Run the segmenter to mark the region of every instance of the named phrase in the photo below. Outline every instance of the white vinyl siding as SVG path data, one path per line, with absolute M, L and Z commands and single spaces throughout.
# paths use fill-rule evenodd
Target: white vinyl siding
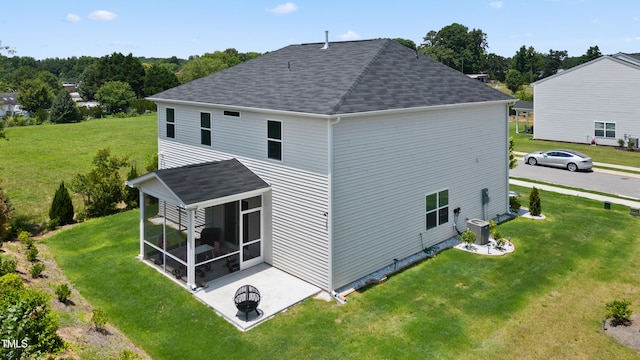
M 590 143 L 595 134 L 594 122 L 616 122 L 616 137 L 596 137 L 597 144 L 604 145 L 617 146 L 617 139 L 622 138 L 624 134 L 640 135 L 640 119 L 637 102 L 640 95 L 640 68 L 626 64 L 608 57 L 602 57 L 591 62 L 558 74 L 553 77 L 539 81 L 534 86 L 534 139 L 584 143 Z
M 262 148 L 262 160 L 258 160 L 216 151 L 195 145 L 191 145 L 159 139 L 159 152 L 164 155 L 159 157 L 159 167 L 167 168 L 208 161 L 224 160 L 234 157 L 271 185 L 271 191 L 265 195 L 263 204 L 265 224 L 264 233 L 264 258 L 266 262 L 324 289 L 328 289 L 328 267 L 329 257 L 328 240 L 325 214 L 328 210 L 328 182 L 326 172 L 322 174 L 292 168 L 264 159 L 264 146 Z M 265 123 L 263 119 L 261 142 L 264 145 L 265 138 Z M 248 116 L 243 111 L 243 120 Z
M 333 207 L 333 255 L 334 288 L 338 288 L 391 264 L 397 259 L 401 259 L 455 236 L 452 208 L 461 207 L 461 218 L 482 218 L 484 212 L 491 218 L 508 211 L 508 152 L 507 113 L 505 105 L 493 104 L 428 111 L 391 117 L 345 118 L 334 127 Z M 425 195 L 448 188 L 448 223 L 425 231 Z M 489 188 L 490 202 L 483 212 L 482 188 Z M 466 227 L 466 223 L 460 219 L 457 225 L 462 232 Z
M 176 140 L 181 143 L 199 146 L 225 153 L 260 160 L 266 160 L 267 132 L 267 120 L 274 119 L 266 115 L 249 111 L 243 111 L 239 117 L 224 115 L 225 108 L 215 108 L 188 106 L 158 103 L 159 129 L 159 138 L 166 138 L 164 127 L 164 108 L 168 106 L 175 108 Z M 283 159 L 280 165 L 318 173 L 327 173 L 327 120 L 289 116 L 278 116 L 277 121 L 282 122 L 282 149 Z M 211 112 L 212 146 L 201 145 L 200 112 Z

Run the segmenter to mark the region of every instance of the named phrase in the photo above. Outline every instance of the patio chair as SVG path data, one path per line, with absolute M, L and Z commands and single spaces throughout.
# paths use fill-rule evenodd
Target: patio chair
M 215 242 L 219 242 L 220 240 L 220 228 L 213 227 L 211 228 L 203 228 L 200 234 L 200 243 L 203 244 L 207 244 L 213 246 Z

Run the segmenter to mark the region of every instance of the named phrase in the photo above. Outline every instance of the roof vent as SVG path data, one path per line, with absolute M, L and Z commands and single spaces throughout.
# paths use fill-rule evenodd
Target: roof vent
M 323 47 L 321 48 L 324 49 L 328 49 L 329 45 L 329 41 L 328 36 L 329 31 L 327 29 L 325 32 L 325 43 Z

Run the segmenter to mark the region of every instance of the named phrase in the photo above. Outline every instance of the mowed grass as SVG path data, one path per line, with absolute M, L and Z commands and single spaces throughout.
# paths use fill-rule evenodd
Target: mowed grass
M 141 172 L 145 166 L 146 158 L 157 152 L 157 114 L 128 118 L 110 118 L 93 120 L 74 124 L 51 124 L 36 126 L 8 128 L 6 132 L 9 141 L 0 140 L 0 186 L 7 192 L 15 211 L 14 215 L 28 218 L 29 222 L 42 223 L 48 221 L 48 212 L 53 196 L 61 181 L 68 185 L 76 174 L 88 172 L 92 167 L 92 161 L 98 150 L 106 147 L 110 147 L 112 155 L 121 156 L 129 155 L 131 160 L 136 163 Z M 73 197 L 75 209 L 82 208 L 82 199 L 78 196 Z
M 351 295 L 346 306 L 311 298 L 245 333 L 240 332 L 167 278 L 134 258 L 138 252 L 138 211 L 131 211 L 77 225 L 46 240 L 57 261 L 75 287 L 93 304 L 106 310 L 109 320 L 155 359 L 273 358 L 328 359 L 415 359 L 419 358 L 464 359 L 637 359 L 637 353 L 620 345 L 601 332 L 601 320 L 605 314 L 605 303 L 617 299 L 630 299 L 634 313 L 640 311 L 640 242 L 640 220 L 629 216 L 629 209 L 613 204 L 611 210 L 603 210 L 600 202 L 541 191 L 542 209 L 548 220 L 538 221 L 520 218 L 500 225 L 501 232 L 511 237 L 517 251 L 502 257 L 486 257 L 450 249 L 392 276 L 384 283 L 366 288 Z M 524 204 L 530 189 L 512 187 L 523 195 Z

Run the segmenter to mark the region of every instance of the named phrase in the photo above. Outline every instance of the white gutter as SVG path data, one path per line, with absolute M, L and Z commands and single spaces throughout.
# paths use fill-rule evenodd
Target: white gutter
M 342 303 L 343 303 L 339 298 L 335 296 L 333 281 L 334 274 L 333 273 L 333 220 L 333 152 L 333 126 L 341 122 L 341 118 L 339 115 L 337 118 L 329 119 L 327 127 L 328 131 L 328 172 L 327 176 L 328 184 L 328 199 L 327 228 L 328 252 L 328 287 L 332 296 Z

